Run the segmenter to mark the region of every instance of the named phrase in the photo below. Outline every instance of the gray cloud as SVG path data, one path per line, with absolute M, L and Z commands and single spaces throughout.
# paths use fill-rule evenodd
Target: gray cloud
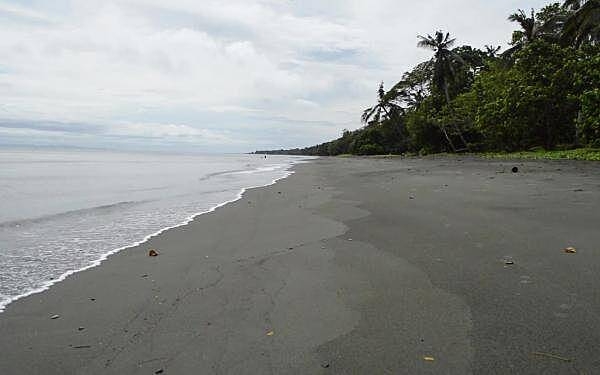
M 50 132 L 77 133 L 84 134 L 101 134 L 105 132 L 105 127 L 97 125 L 80 123 L 65 123 L 54 121 L 23 120 L 22 120 L 0 119 L 0 128 L 22 130 L 32 130 Z

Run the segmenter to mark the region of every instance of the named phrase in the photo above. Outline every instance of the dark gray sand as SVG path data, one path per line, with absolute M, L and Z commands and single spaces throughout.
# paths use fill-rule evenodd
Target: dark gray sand
M 75 275 L 45 292 L 12 303 L 0 317 L 0 374 L 388 374 L 600 374 L 600 164 L 576 162 L 497 162 L 457 159 L 324 159 L 296 167 L 296 174 L 272 186 L 250 190 L 239 201 L 202 216 L 186 226 L 170 230 L 144 244 L 112 256 L 99 267 Z M 151 247 L 161 252 L 156 258 L 146 256 Z M 568 255 L 562 249 L 574 246 L 578 253 Z M 520 172 L 510 173 L 515 164 Z

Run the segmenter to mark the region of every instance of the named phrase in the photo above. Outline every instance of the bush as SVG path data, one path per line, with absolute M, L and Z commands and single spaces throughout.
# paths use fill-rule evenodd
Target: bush
M 385 153 L 384 149 L 380 145 L 374 144 L 366 144 L 361 146 L 360 146 L 357 151 L 358 156 L 359 155 L 380 155 Z
M 574 50 L 542 41 L 535 41 L 516 54 L 516 62 L 512 67 L 504 68 L 497 66 L 479 76 L 474 86 L 478 98 L 476 124 L 483 135 L 490 150 L 505 150 L 509 151 L 541 146 L 550 149 L 561 143 L 571 143 L 574 139 L 578 103 L 572 96 L 576 66 L 572 61 L 576 55 Z

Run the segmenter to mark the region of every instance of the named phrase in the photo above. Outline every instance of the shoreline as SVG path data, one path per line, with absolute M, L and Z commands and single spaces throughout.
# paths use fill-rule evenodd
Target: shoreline
M 600 177 L 595 166 L 566 162 L 568 168 L 545 162 L 524 162 L 517 174 L 503 173 L 504 162 L 445 159 L 409 160 L 323 158 L 294 167 L 294 174 L 272 185 L 247 190 L 239 200 L 153 238 L 146 243 L 110 256 L 102 265 L 73 275 L 44 292 L 12 302 L 0 317 L 0 365 L 5 373 L 84 374 L 173 374 L 197 372 L 220 374 L 294 373 L 439 373 L 456 374 L 508 372 L 563 374 L 600 371 L 595 354 L 600 348 L 600 298 L 595 291 L 600 283 L 600 259 L 595 247 L 600 240 L 596 227 L 600 202 Z M 531 353 L 549 353 L 569 361 L 557 361 Z M 568 245 L 577 248 L 577 254 L 566 254 L 562 249 Z M 158 249 L 159 257 L 148 257 L 147 248 Z
M 47 281 L 41 286 L 32 290 L 7 299 L 3 301 L 0 300 L 0 314 L 2 314 L 9 305 L 23 298 L 40 293 L 42 293 L 52 287 L 52 286 L 65 280 L 70 276 L 99 266 L 109 257 L 122 251 L 139 246 L 147 242 L 151 239 L 169 230 L 190 224 L 194 220 L 199 216 L 213 212 L 219 208 L 242 199 L 245 192 L 250 189 L 270 186 L 292 175 L 294 166 L 307 162 L 305 158 L 304 160 L 292 162 L 284 171 L 284 176 L 273 179 L 270 183 L 242 188 L 233 199 L 217 204 L 208 209 L 189 216 L 179 223 L 174 225 L 165 227 L 155 232 L 145 236 L 140 240 L 127 245 L 122 246 L 102 254 L 99 258 L 88 265 L 79 269 L 71 270 L 65 272 L 56 278 Z

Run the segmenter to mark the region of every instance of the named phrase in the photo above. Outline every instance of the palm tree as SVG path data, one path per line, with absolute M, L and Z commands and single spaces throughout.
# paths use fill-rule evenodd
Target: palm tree
M 563 42 L 570 44 L 578 47 L 587 42 L 592 43 L 596 43 L 600 41 L 600 0 L 566 0 L 563 6 L 572 12 L 566 21 L 564 25 L 562 37 Z
M 513 32 L 511 44 L 514 46 L 503 53 L 503 56 L 510 57 L 516 52 L 522 49 L 529 43 L 536 39 L 539 35 L 540 31 L 540 25 L 536 18 L 534 9 L 532 9 L 529 16 L 522 10 L 518 8 L 518 12 L 511 14 L 508 18 L 509 21 L 518 23 L 522 29 Z
M 450 39 L 450 34 L 436 31 L 435 36 L 427 35 L 427 37 L 419 36 L 418 47 L 429 49 L 434 51 L 434 56 L 430 63 L 433 64 L 433 82 L 445 95 L 446 100 L 448 105 L 450 103 L 449 86 L 451 81 L 455 78 L 456 72 L 456 67 L 464 65 L 463 59 L 456 53 L 449 49 L 455 44 L 455 38 Z
M 485 45 L 486 52 L 485 50 L 485 52 L 487 57 L 491 59 L 496 58 L 498 53 L 501 49 L 502 48 L 501 46 Z
M 436 31 L 435 36 L 427 35 L 427 37 L 418 35 L 419 41 L 417 46 L 423 48 L 429 49 L 434 51 L 434 55 L 430 62 L 433 66 L 433 82 L 436 87 L 444 93 L 447 105 L 450 107 L 450 101 L 449 86 L 451 82 L 456 76 L 456 67 L 464 65 L 463 59 L 456 53 L 450 49 L 455 44 L 455 39 L 450 37 L 449 33 L 444 34 L 442 31 Z M 456 149 L 443 124 L 439 123 L 440 130 L 441 130 L 453 151 L 456 152 Z M 455 125 L 457 132 L 465 146 L 468 147 L 460 129 Z
M 522 10 L 518 8 L 518 12 L 513 14 L 509 15 L 508 19 L 509 21 L 518 23 L 521 26 L 522 30 L 516 31 L 516 34 L 513 34 L 513 43 L 522 41 L 526 43 L 534 40 L 539 30 L 539 23 L 537 22 L 534 9 L 531 9 L 531 12 L 529 16 Z
M 378 91 L 378 102 L 373 106 L 364 110 L 363 114 L 361 117 L 362 122 L 366 124 L 374 123 L 378 123 L 382 120 L 395 118 L 395 114 L 399 111 L 401 111 L 401 107 L 393 101 L 396 99 L 392 93 L 386 93 L 383 82 L 381 82 Z

